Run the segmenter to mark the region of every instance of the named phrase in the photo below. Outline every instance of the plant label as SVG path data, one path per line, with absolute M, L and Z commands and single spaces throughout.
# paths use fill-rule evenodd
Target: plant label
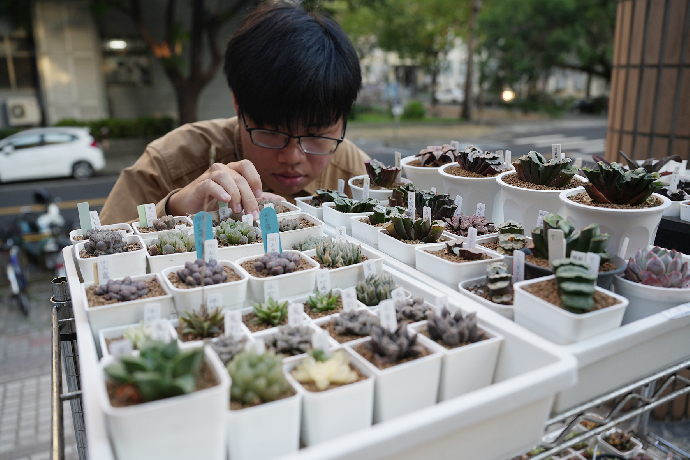
M 369 199 L 370 193 L 370 178 L 367 176 L 363 178 L 363 184 L 362 199 L 365 200 Z
M 582 157 L 576 157 L 574 161 L 574 165 L 578 168 L 582 168 L 583 162 L 583 161 Z
M 566 250 L 566 244 L 563 231 L 559 229 L 548 229 L 547 235 L 548 241 L 548 249 L 549 265 L 552 261 L 565 258 Z
M 96 230 L 101 230 L 102 227 L 100 221 L 99 216 L 97 211 L 91 211 L 89 212 L 90 216 L 90 219 L 92 228 Z
M 561 157 L 561 144 L 552 144 L 552 159 L 557 160 L 563 159 Z
M 347 312 L 356 310 L 357 306 L 357 298 L 356 289 L 353 287 L 341 290 L 341 294 L 343 305 L 343 311 Z
M 108 280 L 110 280 L 112 275 L 112 255 L 98 256 L 96 261 L 97 267 L 98 280 L 97 284 L 102 285 L 107 284 Z
M 204 259 L 204 242 L 209 239 L 213 238 L 212 218 L 208 212 L 200 211 L 193 217 L 195 245 L 197 254 L 197 259 Z
M 144 205 L 144 207 L 146 215 L 146 227 L 150 227 L 153 226 L 153 221 L 157 219 L 157 215 L 155 205 L 154 203 L 149 203 Z
M 396 304 L 400 302 L 404 303 L 406 299 L 406 295 L 405 291 L 403 287 L 397 287 L 391 291 L 391 297 Z
M 589 273 L 595 276 L 598 276 L 600 264 L 601 259 L 599 254 L 590 252 L 586 252 L 586 258 L 585 263 L 589 264 Z
M 506 150 L 505 155 L 505 163 L 508 167 L 509 166 L 512 164 L 511 151 L 512 150 Z
M 304 316 L 304 303 L 288 303 L 288 323 L 290 327 L 298 327 L 303 324 Z
M 221 221 L 223 221 L 229 218 L 230 218 L 231 212 L 229 206 L 228 208 L 228 203 L 224 202 L 218 202 L 219 208 L 219 217 Z
M 336 241 L 340 243 L 342 243 L 346 242 L 346 238 L 347 236 L 346 231 L 346 227 L 344 226 L 339 226 L 337 227 L 336 228 Z
M 264 209 L 267 208 L 275 209 L 274 204 L 269 202 L 270 203 L 265 203 L 264 205 Z
M 279 286 L 277 280 L 269 280 L 264 282 L 263 286 L 264 290 L 264 300 L 267 301 L 271 298 L 278 301 L 279 295 Z
M 434 305 L 435 311 L 439 316 L 445 307 L 447 310 L 448 301 L 448 297 L 445 295 L 440 295 L 436 297 L 435 296 Z
M 230 336 L 233 340 L 238 341 L 242 338 L 243 335 L 241 314 L 240 310 L 228 310 L 224 312 L 224 332 L 225 336 Z
M 146 227 L 147 221 L 145 209 L 143 204 L 137 206 L 137 210 L 139 219 L 140 228 Z
M 625 259 L 625 257 L 629 243 L 629 237 L 624 237 L 621 243 L 620 248 L 617 255 L 623 259 Z
M 423 209 L 423 220 L 431 222 L 431 208 L 428 206 L 424 206 Z
M 536 227 L 539 228 L 543 226 L 543 218 L 550 213 L 548 212 L 550 211 L 540 210 L 539 211 L 539 212 L 537 220 Z
M 430 190 L 435 196 L 437 194 L 437 190 L 436 187 L 431 187 Z
M 327 357 L 331 356 L 330 344 L 329 343 L 330 336 L 328 332 L 324 330 L 320 331 L 315 331 L 311 337 L 311 341 L 312 349 L 316 350 L 317 349 L 322 350 Z
M 476 215 L 482 217 L 484 217 L 485 211 L 485 204 L 483 203 L 478 203 L 476 209 Z
M 131 354 L 134 350 L 132 342 L 128 339 L 123 339 L 117 340 L 111 342 L 107 345 L 109 350 L 110 354 L 116 357 L 127 355 Z
M 675 191 L 678 189 L 680 168 L 676 166 L 671 176 L 670 184 L 668 189 L 671 191 Z
M 153 323 L 153 321 L 157 320 L 161 318 L 161 303 L 148 303 L 144 305 L 144 318 L 143 316 L 144 325 L 148 326 Z
M 249 340 L 245 343 L 244 347 L 244 351 L 257 354 L 261 354 L 265 353 L 265 342 L 263 338 L 254 338 L 253 340 Z
M 211 310 L 223 307 L 223 297 L 222 293 L 217 292 L 213 293 L 207 293 L 205 297 L 206 299 L 206 305 L 209 310 Z
M 77 205 L 78 209 L 80 225 L 81 235 L 86 235 L 86 232 L 92 228 L 90 211 L 89 210 L 89 202 L 82 202 Z
M 497 150 L 496 153 L 498 155 L 500 163 L 504 163 L 504 157 L 503 150 Z
M 321 269 L 316 272 L 316 282 L 317 290 L 323 294 L 326 294 L 331 291 L 330 273 L 330 269 Z
M 267 249 L 266 253 L 280 253 L 280 238 L 278 233 L 271 233 L 267 235 L 266 245 Z
M 150 325 L 151 337 L 154 340 L 161 341 L 167 343 L 171 341 L 170 333 L 168 324 L 168 320 L 164 319 L 158 319 L 153 321 Z
M 579 251 L 573 250 L 574 251 L 571 251 L 570 259 L 575 260 L 583 263 L 587 263 L 586 258 L 586 253 Z
M 690 315 L 690 303 L 686 303 L 671 308 L 663 311 L 662 310 L 661 314 L 668 319 L 676 319 L 684 317 Z
M 456 150 L 456 152 L 459 151 L 459 142 L 457 141 L 452 141 L 450 142 L 451 148 L 452 148 Z
M 471 226 L 468 230 L 467 243 L 467 247 L 471 249 L 476 247 L 477 239 L 477 229 Z
M 278 235 L 279 231 L 279 226 L 275 209 L 267 207 L 264 207 L 260 213 L 259 219 L 263 242 L 264 242 L 264 250 L 266 253 L 271 252 L 282 252 L 282 248 L 280 243 L 280 239 L 278 239 L 278 251 L 269 251 L 268 246 L 268 236 L 272 234 Z
M 392 299 L 387 299 L 379 302 L 379 314 L 381 326 L 390 331 L 390 332 L 394 332 L 397 328 L 397 317 L 395 308 L 394 303 Z
M 365 260 L 363 266 L 364 274 L 365 278 L 376 273 L 376 269 L 375 262 L 372 260 Z
M 182 224 L 176 224 L 174 228 L 175 230 L 180 231 L 184 231 L 188 228 L 187 227 L 185 224 L 181 223 Z
M 394 155 L 395 159 L 395 164 L 394 162 L 395 167 L 400 168 L 401 166 L 401 156 L 402 158 L 401 152 L 395 151 Z
M 462 214 L 462 209 L 463 197 L 459 195 L 456 195 L 454 202 L 454 203 L 457 207 L 454 212 L 454 216 L 458 216 L 458 215 Z
M 344 194 L 344 191 L 345 183 L 344 179 L 338 179 L 338 188 L 337 190 L 339 194 Z
M 409 215 L 412 220 L 416 219 L 415 218 L 415 209 L 416 211 L 415 202 L 415 193 L 414 191 L 410 191 L 409 193 L 408 191 L 407 202 L 407 206 Z
M 248 225 L 253 226 L 254 224 L 253 216 L 250 214 L 243 214 L 242 217 L 242 222 Z
M 215 239 L 209 239 L 204 241 L 204 260 L 208 263 L 212 259 L 218 260 L 218 240 L 214 238 Z
M 513 282 L 524 281 L 525 253 L 521 251 L 517 250 L 513 252 Z

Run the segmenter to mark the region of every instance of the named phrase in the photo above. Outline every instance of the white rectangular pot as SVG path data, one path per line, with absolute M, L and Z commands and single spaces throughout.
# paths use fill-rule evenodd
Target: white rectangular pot
M 105 328 L 116 326 L 122 326 L 137 323 L 144 319 L 144 313 L 145 305 L 149 303 L 158 303 L 161 307 L 161 318 L 167 319 L 175 310 L 173 302 L 173 296 L 167 284 L 165 283 L 160 274 L 148 274 L 144 275 L 132 276 L 132 280 L 136 280 L 149 281 L 156 278 L 166 294 L 158 297 L 138 299 L 132 301 L 118 302 L 113 304 L 91 307 L 87 306 L 86 293 L 86 288 L 94 284 L 91 282 L 81 284 L 81 290 L 84 301 L 84 308 L 93 332 L 95 340 L 98 340 L 98 331 Z
M 378 234 L 378 249 L 390 256 L 414 268 L 416 263 L 416 248 L 429 246 L 439 243 L 430 243 L 408 244 L 391 236 L 384 231 L 380 231 Z M 447 241 L 450 239 L 444 233 L 438 241 Z
M 107 230 L 122 230 L 126 232 L 127 236 L 133 236 L 134 232 L 132 226 L 127 223 L 116 223 L 118 224 L 102 225 L 100 229 Z M 76 241 L 75 237 L 82 236 L 81 228 L 70 231 L 69 236 L 72 245 L 85 241 L 82 239 Z
M 364 261 L 350 266 L 329 269 L 331 288 L 335 288 L 344 289 L 355 286 L 358 282 L 365 279 L 364 272 Z M 376 272 L 382 271 L 383 267 L 383 258 L 363 247 L 361 247 L 361 254 L 373 262 L 376 268 Z M 313 257 L 316 255 L 316 249 L 304 251 L 305 256 Z
M 353 352 L 345 348 L 352 365 L 358 369 L 367 379 L 319 392 L 308 391 L 292 377 L 291 372 L 300 362 L 293 362 L 285 366 L 288 380 L 301 387 L 303 396 L 302 401 L 301 434 L 302 442 L 307 446 L 323 442 L 367 428 L 372 424 L 374 397 L 374 379 L 371 372 L 359 362 L 352 359 Z
M 335 210 L 335 203 L 325 203 L 322 205 L 323 213 L 323 221 L 327 224 L 335 228 L 342 226 L 345 226 L 347 235 L 352 235 L 352 222 L 351 217 L 368 215 L 373 213 L 366 212 L 360 213 L 345 213 Z
M 609 433 L 621 431 L 615 427 L 614 429 L 601 433 L 597 437 L 597 444 L 604 454 L 605 453 L 616 455 L 626 459 L 630 459 L 637 455 L 638 452 L 642 449 L 643 445 L 637 438 L 631 437 L 631 441 L 632 441 L 635 447 L 630 450 L 626 452 L 621 452 L 604 440 L 604 439 Z
M 196 311 L 200 310 L 202 301 L 202 289 L 205 290 L 204 296 L 222 296 L 222 303 L 220 303 L 224 308 L 235 309 L 243 308 L 247 295 L 248 274 L 235 263 L 221 259 L 217 264 L 231 268 L 243 279 L 236 281 L 227 282 L 201 287 L 194 287 L 186 289 L 181 289 L 173 286 L 168 277 L 168 275 L 184 268 L 184 265 L 165 268 L 161 273 L 164 282 L 167 288 L 172 293 L 178 313 L 180 314 L 184 311 L 191 310 Z
M 401 364 L 382 370 L 357 353 L 355 351 L 353 358 L 368 369 L 375 377 L 374 419 L 374 423 L 384 422 L 435 404 L 437 400 L 439 386 L 442 354 L 438 352 Z M 426 337 L 419 335 L 417 339 L 420 344 L 430 350 L 434 350 Z M 347 343 L 344 347 L 352 349 L 361 343 L 371 339 L 366 338 Z
M 363 216 L 355 216 L 351 217 L 351 230 L 352 236 L 376 248 L 378 247 L 378 233 L 383 229 L 380 227 L 376 227 L 362 221 L 364 219 L 368 220 L 368 216 L 374 213 L 367 213 Z
M 127 276 L 136 276 L 146 274 L 146 246 L 142 238 L 137 235 L 123 238 L 126 243 L 139 242 L 141 246 L 141 249 L 134 251 L 118 253 L 110 255 L 111 259 L 111 272 L 110 277 L 114 279 L 121 278 Z M 86 242 L 82 241 L 74 245 L 75 254 L 81 276 L 84 283 L 92 283 L 94 280 L 94 266 L 97 262 L 97 257 L 82 258 L 79 254 Z
M 107 343 L 107 339 L 115 339 L 122 338 L 124 333 L 130 328 L 139 328 L 139 323 L 129 325 L 104 328 L 98 331 L 98 341 L 103 359 L 112 356 L 108 348 Z M 171 340 L 177 340 L 177 334 L 174 325 L 169 321 L 167 321 L 169 327 L 168 328 L 169 336 Z
M 150 238 L 152 239 L 157 238 L 162 233 L 168 232 L 172 230 L 166 230 L 150 232 L 141 232 L 140 230 L 141 226 L 138 220 L 131 224 L 134 230 L 135 234 L 139 235 L 143 238 Z M 185 228 L 185 230 L 189 232 L 193 232 L 193 222 L 189 217 L 185 216 L 174 216 L 175 225 L 187 223 L 191 226 Z
M 323 210 L 321 206 L 317 207 L 313 206 L 309 204 L 312 200 L 312 195 L 307 197 L 295 197 L 295 203 L 300 211 L 310 214 L 318 219 L 323 221 Z
M 190 252 L 167 254 L 152 256 L 148 253 L 148 248 L 155 239 L 143 239 L 147 247 L 146 254 L 147 264 L 149 273 L 159 273 L 169 267 L 182 266 L 188 261 L 193 262 L 197 259 L 197 254 L 196 249 Z
M 452 349 L 448 349 L 432 340 L 429 341 L 434 350 L 442 354 L 442 363 L 439 388 L 438 401 L 444 401 L 492 384 L 498 356 L 503 342 L 503 336 L 487 328 L 484 324 L 480 324 L 480 328 L 486 332 L 488 338 L 478 342 Z M 427 327 L 427 320 L 410 326 L 413 331 L 419 332 Z
M 287 219 L 305 219 L 315 224 L 313 227 L 287 231 L 279 233 L 281 244 L 283 250 L 293 249 L 302 240 L 310 236 L 318 237 L 323 235 L 323 222 L 315 217 L 307 213 L 301 212 L 300 213 L 290 214 L 282 214 L 278 219 L 279 223 Z
M 296 393 L 290 397 L 239 410 L 226 410 L 226 422 L 227 452 L 230 459 L 235 460 L 267 460 L 293 453 L 299 449 L 300 424 L 302 399 L 302 392 L 301 387 L 291 384 Z M 192 458 L 203 458 L 193 456 Z
M 565 345 L 587 339 L 617 328 L 620 326 L 628 302 L 626 298 L 597 286 L 596 290 L 618 299 L 618 303 L 610 307 L 581 314 L 575 314 L 549 303 L 526 291 L 523 286 L 543 281 L 554 279 L 555 275 L 514 283 L 514 306 L 515 322 L 529 330 L 559 345 Z
M 212 460 L 225 460 L 225 418 L 229 401 L 230 379 L 227 372 L 215 353 L 206 347 L 205 352 L 205 361 L 210 364 L 220 384 L 213 387 L 188 394 L 121 408 L 111 407 L 105 386 L 104 367 L 114 361 L 103 360 L 100 367 L 100 390 L 101 406 L 104 413 L 111 441 L 117 458 L 131 460 L 168 460 L 172 458 L 200 458 Z
M 284 249 L 284 252 L 299 253 L 302 258 L 308 261 L 312 268 L 291 273 L 263 278 L 252 276 L 241 267 L 241 263 L 259 258 L 257 256 L 253 256 L 240 259 L 236 261 L 239 270 L 246 274 L 249 280 L 248 290 L 251 297 L 254 301 L 261 302 L 265 302 L 264 293 L 264 284 L 269 281 L 276 281 L 278 285 L 279 298 L 283 299 L 300 295 L 308 294 L 314 291 L 316 283 L 316 272 L 320 266 L 317 262 L 298 251 Z
M 458 284 L 458 289 L 460 293 L 481 304 L 511 320 L 514 320 L 513 305 L 505 305 L 492 302 L 471 292 L 467 288 L 473 284 L 486 283 L 486 277 L 484 276 L 479 277 L 463 281 Z
M 491 257 L 491 259 L 471 261 L 459 263 L 452 262 L 433 255 L 429 251 L 445 250 L 447 244 L 443 243 L 430 244 L 420 245 L 415 248 L 415 263 L 418 270 L 450 286 L 455 287 L 462 281 L 471 278 L 479 277 L 486 274 L 487 267 L 490 263 L 503 261 L 504 256 L 490 250 L 477 247 L 477 249 Z
M 239 259 L 252 256 L 256 256 L 264 254 L 263 242 L 256 242 L 258 243 L 253 243 L 241 245 L 235 245 L 222 247 L 218 247 L 218 260 L 236 261 Z

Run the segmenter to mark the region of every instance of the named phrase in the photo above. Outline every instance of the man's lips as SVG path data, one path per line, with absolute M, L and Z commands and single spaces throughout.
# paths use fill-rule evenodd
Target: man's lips
M 277 173 L 273 176 L 280 182 L 285 185 L 292 186 L 298 185 L 305 180 L 306 176 L 296 173 Z

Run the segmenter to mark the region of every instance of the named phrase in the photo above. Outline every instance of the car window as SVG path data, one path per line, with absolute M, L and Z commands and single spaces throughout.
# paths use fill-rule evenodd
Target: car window
M 65 133 L 44 133 L 44 142 L 46 145 L 53 144 L 58 144 L 63 143 L 70 142 L 76 139 L 76 136 Z
M 38 134 L 27 135 L 18 137 L 12 140 L 11 144 L 13 145 L 15 149 L 22 149 L 40 146 L 41 142 L 40 135 Z

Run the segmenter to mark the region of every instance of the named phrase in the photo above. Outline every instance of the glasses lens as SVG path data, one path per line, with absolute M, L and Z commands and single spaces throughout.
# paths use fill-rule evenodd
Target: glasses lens
M 267 130 L 254 130 L 250 132 L 252 142 L 256 145 L 266 148 L 270 148 L 277 149 L 285 147 L 289 139 L 289 137 L 285 134 Z
M 338 142 L 334 140 L 326 138 L 320 137 L 304 137 L 300 139 L 302 149 L 306 152 L 312 154 L 322 154 L 320 155 L 331 154 L 337 148 Z

